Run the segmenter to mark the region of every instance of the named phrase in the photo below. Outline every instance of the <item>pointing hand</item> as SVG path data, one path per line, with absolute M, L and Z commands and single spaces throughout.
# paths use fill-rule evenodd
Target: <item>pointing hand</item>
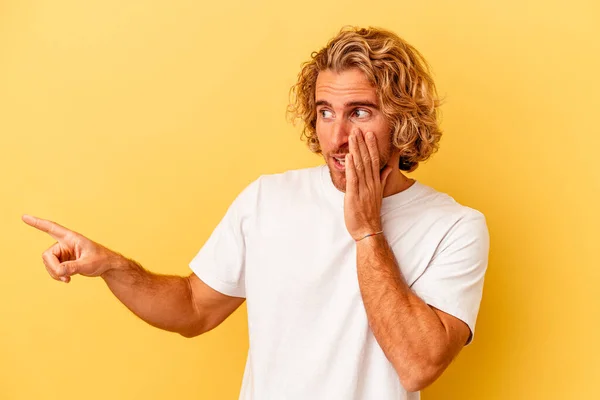
M 25 223 L 48 234 L 58 241 L 42 254 L 42 258 L 48 272 L 52 278 L 68 283 L 72 275 L 78 274 L 91 277 L 101 275 L 122 258 L 122 256 L 76 232 L 70 230 L 54 222 L 38 218 L 25 214 L 22 218 Z

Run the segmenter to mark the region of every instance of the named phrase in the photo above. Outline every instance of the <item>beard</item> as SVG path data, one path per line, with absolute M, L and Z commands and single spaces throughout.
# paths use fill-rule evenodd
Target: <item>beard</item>
M 346 191 L 346 179 L 345 172 L 341 171 L 334 171 L 329 164 L 328 164 L 330 176 L 335 187 L 340 191 L 345 193 Z
M 341 151 L 337 150 L 332 152 L 331 152 L 325 157 L 326 161 L 329 171 L 331 179 L 335 187 L 342 192 L 346 193 L 346 171 L 341 171 L 336 168 L 334 158 L 329 154 L 344 154 L 349 151 Z M 382 170 L 386 167 L 390 159 L 392 150 L 392 145 L 390 142 L 389 145 L 379 153 L 380 167 L 380 175 Z

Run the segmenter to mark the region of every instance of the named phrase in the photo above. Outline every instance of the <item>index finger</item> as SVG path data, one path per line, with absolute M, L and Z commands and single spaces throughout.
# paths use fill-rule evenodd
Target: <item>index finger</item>
M 71 231 L 64 227 L 54 222 L 31 216 L 32 215 L 23 215 L 22 220 L 27 224 L 37 229 L 47 233 L 56 240 L 60 240 L 65 238 Z

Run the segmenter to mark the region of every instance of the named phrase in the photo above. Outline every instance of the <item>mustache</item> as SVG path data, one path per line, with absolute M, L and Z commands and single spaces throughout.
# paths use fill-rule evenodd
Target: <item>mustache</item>
M 342 148 L 334 150 L 329 152 L 329 155 L 334 154 L 344 154 L 342 155 L 348 154 L 350 153 L 349 148 L 350 147 L 344 147 L 346 148 Z

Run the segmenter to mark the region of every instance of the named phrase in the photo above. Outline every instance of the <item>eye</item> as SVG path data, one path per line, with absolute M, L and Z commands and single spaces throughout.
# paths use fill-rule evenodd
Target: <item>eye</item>
M 353 111 L 353 115 L 357 117 L 359 119 L 363 119 L 368 117 L 369 115 L 370 117 L 370 113 L 368 110 L 364 109 L 356 109 Z
M 320 111 L 319 109 L 319 113 L 322 118 L 332 118 L 333 116 L 332 112 L 329 110 L 325 109 L 321 109 Z

